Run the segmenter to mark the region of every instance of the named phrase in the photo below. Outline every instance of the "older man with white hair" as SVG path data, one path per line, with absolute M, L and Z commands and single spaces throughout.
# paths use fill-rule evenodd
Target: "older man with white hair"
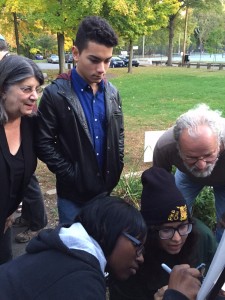
M 200 104 L 178 117 L 174 126 L 166 131 L 159 139 L 154 150 L 153 159 L 153 165 L 163 168 L 171 172 L 174 165 L 177 169 L 175 174 L 176 184 L 186 201 L 190 210 L 196 198 L 205 185 L 213 187 L 215 200 L 217 223 L 216 236 L 218 241 L 220 241 L 224 228 L 225 206 L 225 153 L 224 149 L 225 133 L 225 119 L 221 117 L 221 112 L 216 110 L 212 110 L 205 104 Z

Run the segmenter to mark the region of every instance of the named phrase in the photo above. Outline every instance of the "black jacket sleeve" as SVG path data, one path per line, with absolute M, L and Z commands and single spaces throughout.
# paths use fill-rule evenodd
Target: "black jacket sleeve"
M 188 298 L 183 294 L 178 291 L 170 289 L 167 289 L 164 294 L 163 300 L 188 300 Z

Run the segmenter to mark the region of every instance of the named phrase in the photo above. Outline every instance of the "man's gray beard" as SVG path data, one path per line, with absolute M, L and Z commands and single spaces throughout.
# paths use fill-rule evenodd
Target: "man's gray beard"
M 212 163 L 209 164 L 208 162 L 207 166 L 207 170 L 206 170 L 202 172 L 198 171 L 196 167 L 197 166 L 190 167 L 184 162 L 183 162 L 185 166 L 189 172 L 196 177 L 201 177 L 203 178 L 208 176 L 211 175 L 212 172 L 216 164 L 217 160 L 212 164 Z

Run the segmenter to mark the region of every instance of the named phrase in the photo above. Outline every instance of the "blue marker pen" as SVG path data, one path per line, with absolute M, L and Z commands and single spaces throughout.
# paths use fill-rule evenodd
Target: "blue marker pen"
M 171 271 L 171 267 L 170 269 L 166 264 L 162 263 L 161 266 L 166 272 L 170 274 L 172 270 Z

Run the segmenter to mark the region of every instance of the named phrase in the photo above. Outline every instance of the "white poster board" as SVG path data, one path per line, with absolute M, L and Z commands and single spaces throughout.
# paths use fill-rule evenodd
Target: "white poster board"
M 197 296 L 197 300 L 205 300 L 208 295 L 217 281 L 221 273 L 225 267 L 225 230 L 222 236 L 222 238 L 219 244 L 216 252 L 211 263 L 206 276 L 199 291 Z
M 144 151 L 144 162 L 152 162 L 153 160 L 153 153 L 156 143 L 161 135 L 166 131 L 164 130 L 160 131 L 146 131 L 145 134 Z

